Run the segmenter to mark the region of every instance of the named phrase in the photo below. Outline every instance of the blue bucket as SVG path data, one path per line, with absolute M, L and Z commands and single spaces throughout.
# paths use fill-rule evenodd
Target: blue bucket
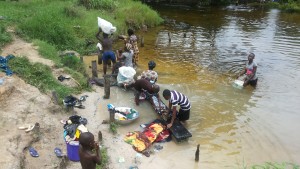
M 77 162 L 78 161 L 80 161 L 79 152 L 79 142 L 77 141 L 69 141 L 71 142 L 67 143 L 67 156 L 69 159 L 69 160 Z

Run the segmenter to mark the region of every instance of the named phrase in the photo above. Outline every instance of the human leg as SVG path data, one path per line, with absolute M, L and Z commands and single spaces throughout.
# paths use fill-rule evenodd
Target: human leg
M 107 69 L 108 60 L 112 57 L 109 56 L 111 55 L 111 51 L 107 51 L 103 52 L 102 58 L 103 62 L 103 74 L 106 75 Z

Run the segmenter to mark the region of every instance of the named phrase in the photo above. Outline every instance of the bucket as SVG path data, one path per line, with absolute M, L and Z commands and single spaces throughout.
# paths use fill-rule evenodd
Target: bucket
M 80 161 L 79 152 L 79 142 L 77 141 L 69 141 L 71 142 L 67 143 L 67 157 L 70 159 L 68 160 L 75 161 Z
M 239 80 L 235 80 L 232 85 L 234 85 L 232 86 L 239 89 L 243 89 L 243 87 L 244 81 Z

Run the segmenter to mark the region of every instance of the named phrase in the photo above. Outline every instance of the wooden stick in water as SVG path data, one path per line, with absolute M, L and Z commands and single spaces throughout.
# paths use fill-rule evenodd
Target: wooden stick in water
M 197 149 L 195 153 L 195 161 L 198 162 L 199 161 L 200 149 L 199 151 L 200 145 L 199 143 L 197 146 Z

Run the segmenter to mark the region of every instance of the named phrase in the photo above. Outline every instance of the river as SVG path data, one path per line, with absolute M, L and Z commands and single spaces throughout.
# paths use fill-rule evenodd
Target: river
M 168 18 L 169 24 L 154 28 L 149 28 L 147 33 L 136 33 L 145 38 L 145 46 L 140 48 L 140 55 L 139 70 L 147 69 L 147 61 L 154 60 L 157 64 L 155 69 L 159 75 L 158 84 L 164 89 L 176 90 L 188 96 L 192 104 L 191 117 L 186 126 L 193 135 L 187 142 L 173 145 L 159 155 L 162 158 L 166 158 L 178 164 L 171 168 L 200 168 L 204 169 L 239 168 L 267 162 L 289 162 L 300 164 L 300 111 L 300 86 L 298 81 L 300 77 L 300 15 L 280 12 L 279 10 L 256 9 L 232 6 L 224 8 L 200 8 L 196 9 L 182 8 L 156 8 L 160 15 Z M 233 87 L 232 83 L 236 76 L 243 68 L 249 52 L 255 53 L 255 61 L 258 65 L 257 73 L 258 77 L 258 84 L 256 90 L 249 86 L 241 90 Z M 198 165 L 193 162 L 194 154 L 197 144 L 200 144 L 200 161 Z M 171 42 L 169 42 L 168 33 L 171 32 Z

